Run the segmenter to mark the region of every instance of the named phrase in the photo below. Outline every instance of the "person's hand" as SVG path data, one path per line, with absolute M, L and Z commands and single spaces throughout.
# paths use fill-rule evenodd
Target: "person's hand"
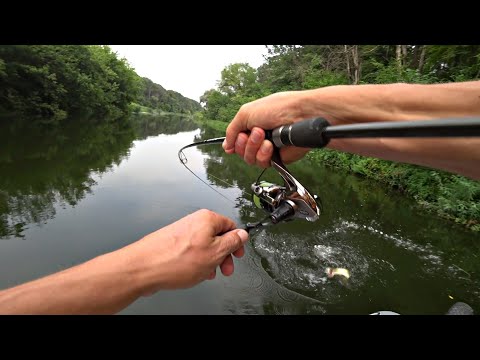
M 265 168 L 270 166 L 270 159 L 273 153 L 273 144 L 269 141 L 265 139 L 265 133 L 263 129 L 273 129 L 279 126 L 293 123 L 305 119 L 307 114 L 298 102 L 298 96 L 299 92 L 281 92 L 254 101 L 243 105 L 226 130 L 226 139 L 223 145 L 225 152 L 229 154 L 237 154 L 241 157 L 250 165 L 256 164 L 258 166 Z M 305 155 L 309 150 L 300 148 L 291 147 L 287 148 L 282 148 L 280 153 L 282 159 L 285 163 L 289 163 L 299 159 Z M 243 132 L 250 130 L 250 136 Z
M 244 245 L 248 239 L 248 234 L 245 230 L 237 229 L 235 223 L 228 218 L 208 210 L 200 210 L 146 236 L 142 239 L 122 249 L 131 261 L 137 262 L 141 265 L 139 270 L 141 282 L 145 282 L 143 295 L 149 295 L 161 289 L 170 289 L 189 288 L 205 280 L 216 278 L 216 267 L 220 267 L 222 273 L 226 276 L 232 275 L 234 271 L 234 264 L 232 256 L 240 257 L 244 256 Z
M 273 144 L 265 138 L 265 130 L 271 130 L 277 127 L 316 117 L 323 117 L 332 125 L 350 124 L 370 122 L 407 121 L 478 116 L 480 112 L 478 97 L 480 89 L 480 81 L 471 81 L 445 84 L 389 84 L 337 85 L 308 90 L 281 92 L 267 96 L 243 105 L 227 128 L 225 141 L 223 147 L 226 153 L 239 155 L 250 165 L 256 164 L 261 167 L 268 167 L 273 151 Z M 478 139 L 460 142 L 454 138 L 428 138 L 372 138 L 344 139 L 331 139 L 327 147 L 345 152 L 392 161 L 401 162 L 441 169 L 477 179 L 480 175 L 478 170 Z M 310 149 L 300 148 L 291 146 L 280 149 L 281 158 L 287 164 L 303 157 Z
M 268 167 L 273 151 L 273 144 L 265 138 L 265 131 L 300 121 L 317 117 L 325 118 L 331 125 L 335 125 L 381 121 L 421 120 L 438 117 L 459 116 L 451 113 L 453 109 L 460 113 L 451 103 L 459 103 L 461 99 L 465 99 L 468 89 L 474 85 L 461 86 L 458 94 L 451 94 L 456 87 L 455 83 L 443 90 L 443 84 L 435 88 L 431 85 L 388 84 L 384 85 L 338 85 L 309 90 L 281 92 L 267 96 L 243 105 L 227 128 L 225 141 L 223 147 L 226 153 L 239 155 L 250 165 L 256 164 L 261 167 Z M 361 155 L 377 157 L 389 160 L 411 162 L 411 155 L 404 149 L 411 146 L 414 152 L 425 143 L 424 139 L 394 139 L 366 138 L 364 139 L 332 139 L 327 146 L 329 148 Z M 302 158 L 310 149 L 300 148 L 291 146 L 280 149 L 281 158 L 287 164 Z M 474 91 L 469 91 L 468 110 L 472 114 L 472 103 L 477 95 Z M 433 99 L 431 104 L 425 103 L 426 99 Z M 436 91 L 437 96 L 431 95 Z M 244 132 L 250 131 L 249 136 Z M 445 103 L 446 110 L 442 107 Z
M 86 262 L 45 277 L 5 290 L 0 291 L 0 313 L 5 314 L 113 314 L 123 309 L 140 297 L 150 295 L 161 289 L 172 289 L 189 288 L 204 280 L 214 278 L 216 267 L 220 266 L 222 273 L 227 276 L 233 274 L 234 266 L 231 254 L 240 257 L 244 254 L 243 246 L 248 239 L 248 233 L 244 230 L 236 229 L 232 220 L 208 210 L 200 210 L 146 236 L 140 240 L 118 250 L 101 255 Z

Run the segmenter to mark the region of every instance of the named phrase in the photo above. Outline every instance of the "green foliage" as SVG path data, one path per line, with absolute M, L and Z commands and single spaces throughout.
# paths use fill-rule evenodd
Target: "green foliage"
M 223 121 L 213 120 L 208 120 L 202 112 L 199 112 L 194 114 L 194 116 L 193 121 L 199 125 L 200 125 L 205 128 L 209 128 L 215 130 L 216 130 L 224 134 L 228 125 L 228 123 Z
M 474 79 L 478 79 L 480 75 L 480 45 L 451 45 L 447 46 L 437 45 L 427 45 L 425 68 L 430 72 L 434 73 L 436 78 L 440 81 L 462 81 Z
M 133 114 L 137 114 L 141 112 L 142 110 L 142 106 L 134 102 L 131 102 L 129 106 L 130 112 Z
M 128 104 L 138 96 L 138 77 L 124 59 L 120 60 L 107 46 L 50 45 L 8 46 L 0 46 L 0 57 L 2 61 L 0 67 L 0 110 L 19 115 L 30 122 L 54 125 L 71 115 L 82 114 L 93 114 L 115 119 L 128 113 Z
M 335 72 L 324 70 L 310 70 L 305 76 L 303 82 L 303 89 L 312 89 L 329 86 L 336 85 L 343 85 L 348 84 L 348 79 L 346 75 L 342 73 Z
M 425 168 L 418 166 L 375 159 L 328 149 L 314 150 L 307 155 L 311 159 L 339 169 L 345 169 L 357 174 L 388 184 L 392 188 L 397 189 L 413 197 L 420 206 L 442 217 L 463 225 L 474 231 L 480 231 L 480 182 L 471 180 L 464 177 L 449 173 Z
M 374 71 L 364 77 L 363 83 L 374 83 L 378 84 L 399 83 L 410 83 L 427 84 L 436 82 L 436 79 L 432 73 L 425 74 L 420 73 L 417 69 L 413 69 L 405 67 L 399 68 L 395 62 L 386 65 L 376 61 L 372 61 L 371 64 Z
M 140 91 L 141 81 L 138 76 L 125 59 L 118 59 L 115 53 L 107 46 L 89 46 L 92 61 L 95 65 L 95 71 L 92 72 L 93 77 L 91 82 L 93 86 L 89 86 L 96 100 L 92 99 L 99 108 L 103 108 L 104 115 L 115 118 L 128 113 L 128 107 L 131 102 L 137 99 Z M 98 108 L 94 111 L 98 115 Z
M 271 47 L 267 47 L 268 51 L 268 56 L 265 64 L 258 69 L 258 73 L 259 79 L 262 85 L 269 89 L 271 93 L 282 91 L 301 90 L 302 88 L 304 68 L 301 55 L 302 47 L 294 45 L 275 45 Z
M 227 123 L 220 121 L 210 120 L 208 120 L 204 122 L 205 125 L 210 128 L 221 132 L 224 133 L 225 133 L 228 123 Z
M 141 89 L 141 95 L 138 101 L 140 105 L 156 110 L 164 112 L 179 113 L 192 113 L 202 109 L 201 105 L 197 102 L 183 96 L 177 92 L 164 89 L 161 85 L 154 83 L 149 78 L 142 78 L 140 87 Z
M 256 83 L 256 70 L 249 65 L 245 63 L 235 63 L 237 64 L 232 64 L 223 69 L 221 73 L 221 80 L 218 86 L 219 90 L 223 93 L 230 96 L 234 94 L 242 93 L 246 94 L 254 92 Z
M 202 95 L 201 99 L 202 103 L 205 103 L 205 116 L 210 119 L 215 120 L 221 120 L 229 122 L 234 118 L 223 117 L 228 108 L 235 106 L 230 100 L 228 96 L 216 90 L 212 89 L 207 91 Z
M 265 95 L 262 85 L 256 81 L 257 77 L 257 71 L 248 64 L 243 63 L 241 64 L 233 64 L 226 67 L 221 74 L 221 79 L 218 86 L 218 90 L 214 89 L 207 90 L 199 100 L 205 105 L 205 115 L 208 119 L 227 122 L 230 122 L 243 104 L 250 102 Z
M 115 121 L 131 112 L 145 112 L 146 107 L 160 111 L 182 113 L 191 113 L 201 110 L 200 103 L 184 97 L 175 91 L 167 90 L 145 78 L 140 78 L 124 58 L 120 59 L 108 46 L 55 45 L 19 45 L 17 46 L 0 46 L 0 115 L 12 114 L 12 122 L 28 121 L 50 126 L 57 125 L 68 117 L 75 116 L 84 118 L 91 116 Z

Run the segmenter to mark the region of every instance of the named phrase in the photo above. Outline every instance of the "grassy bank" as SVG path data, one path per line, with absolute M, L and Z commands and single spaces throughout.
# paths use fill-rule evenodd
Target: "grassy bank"
M 461 176 L 412 165 L 398 163 L 360 156 L 327 149 L 321 149 L 310 152 L 306 157 L 315 162 L 320 162 L 331 167 L 348 171 L 367 178 L 381 182 L 414 198 L 421 207 L 441 217 L 460 224 L 473 231 L 480 232 L 480 182 L 471 180 Z
M 220 131 L 224 133 L 225 133 L 226 130 L 229 124 L 229 123 L 221 121 L 215 120 L 207 120 L 203 115 L 203 113 L 195 113 L 192 120 L 201 126 L 203 126 Z
M 170 115 L 188 116 L 192 116 L 192 114 L 173 112 L 164 111 L 160 109 L 156 109 L 145 106 L 135 103 L 131 103 L 130 105 L 131 113 L 134 114 L 153 115 L 157 116 Z

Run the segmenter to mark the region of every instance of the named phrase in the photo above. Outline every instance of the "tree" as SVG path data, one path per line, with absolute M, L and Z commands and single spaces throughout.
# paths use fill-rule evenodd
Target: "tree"
M 257 78 L 256 70 L 247 63 L 236 63 L 228 66 L 221 71 L 221 79 L 218 85 L 219 91 L 229 96 L 240 93 L 244 95 L 248 95 L 254 92 Z
M 0 70 L 0 110 L 18 115 L 25 121 L 43 124 L 56 125 L 69 116 L 81 114 L 89 116 L 95 114 L 96 118 L 116 119 L 129 113 L 129 103 L 138 97 L 138 76 L 124 59 L 118 59 L 108 46 L 58 45 L 11 45 L 9 46 L 0 46 L 0 58 L 2 62 Z

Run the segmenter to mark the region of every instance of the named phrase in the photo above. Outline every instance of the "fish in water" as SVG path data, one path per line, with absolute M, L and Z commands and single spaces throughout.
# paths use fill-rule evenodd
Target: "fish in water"
M 347 280 L 350 276 L 350 274 L 348 270 L 344 268 L 333 268 L 327 267 L 325 271 L 327 275 L 328 278 L 332 278 L 336 275 L 342 276 L 346 278 Z

